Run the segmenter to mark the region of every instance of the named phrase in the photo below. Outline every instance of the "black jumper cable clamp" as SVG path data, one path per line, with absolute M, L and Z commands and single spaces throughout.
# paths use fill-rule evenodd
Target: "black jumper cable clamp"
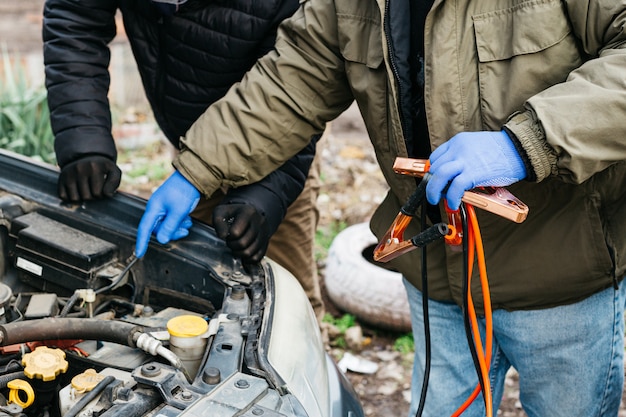
M 425 197 L 426 184 L 431 174 L 426 173 L 415 191 L 403 206 L 384 236 L 374 250 L 373 257 L 375 261 L 383 262 L 387 262 L 403 254 L 419 247 L 423 247 L 432 242 L 444 237 L 449 234 L 450 230 L 446 223 L 437 223 L 411 238 L 405 240 L 404 233 L 417 210 Z

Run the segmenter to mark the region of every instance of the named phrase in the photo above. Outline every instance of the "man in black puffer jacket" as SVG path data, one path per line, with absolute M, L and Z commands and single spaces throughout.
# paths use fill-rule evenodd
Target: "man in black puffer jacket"
M 120 11 L 149 103 L 159 126 L 171 143 L 178 149 L 179 139 L 212 102 L 217 100 L 253 66 L 257 59 L 273 48 L 277 25 L 297 9 L 299 0 L 45 0 L 43 31 L 46 82 L 57 160 L 60 167 L 59 194 L 63 200 L 73 202 L 110 197 L 120 185 L 121 172 L 116 163 L 117 152 L 111 130 L 112 124 L 108 99 L 110 51 L 108 45 L 116 35 L 116 12 Z M 266 254 L 284 266 L 298 279 L 307 293 L 318 318 L 322 318 L 324 312 L 313 253 L 314 236 L 318 215 L 315 203 L 318 191 L 318 168 L 314 161 L 315 145 L 319 137 L 314 137 L 308 147 L 260 182 L 236 189 L 229 189 L 200 202 L 192 216 L 215 226 L 217 233 L 244 262 L 257 262 Z M 188 232 L 183 226 L 181 236 Z

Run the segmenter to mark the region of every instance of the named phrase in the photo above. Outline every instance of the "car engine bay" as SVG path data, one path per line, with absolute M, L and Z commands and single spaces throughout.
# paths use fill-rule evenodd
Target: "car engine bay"
M 135 228 L 146 202 L 132 196 L 118 195 L 109 201 L 97 201 L 81 205 L 67 205 L 56 198 L 54 171 L 0 155 L 0 302 L 0 417 L 95 416 L 305 416 L 309 415 L 289 391 L 281 377 L 266 360 L 267 340 L 263 323 L 272 313 L 265 310 L 272 290 L 272 269 L 265 261 L 253 267 L 245 267 L 229 253 L 208 227 L 195 227 L 187 240 L 164 246 L 153 244 L 143 259 L 135 260 L 133 253 Z

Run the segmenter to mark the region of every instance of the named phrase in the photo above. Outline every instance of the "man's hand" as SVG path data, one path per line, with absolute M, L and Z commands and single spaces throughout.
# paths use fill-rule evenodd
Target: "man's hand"
M 145 254 L 151 234 L 154 232 L 158 241 L 163 245 L 171 240 L 177 240 L 187 236 L 192 225 L 190 214 L 199 202 L 200 192 L 183 176 L 176 170 L 152 195 L 147 203 L 146 210 L 139 224 L 135 252 L 136 256 L 140 258 Z
M 121 179 L 121 171 L 114 161 L 102 156 L 88 156 L 73 162 L 63 167 L 60 174 L 58 184 L 58 193 L 60 198 L 65 201 L 78 202 L 88 200 L 99 199 L 105 197 L 111 197 L 119 186 Z
M 456 135 L 440 146 L 431 154 L 429 171 L 432 175 L 427 185 L 426 192 L 428 201 L 432 204 L 437 204 L 441 198 L 446 198 L 451 209 L 455 210 L 459 208 L 463 194 L 467 190 L 480 186 L 506 186 L 526 178 L 527 174 L 525 166 L 511 138 L 503 131 L 497 132 L 484 131 L 482 132 L 463 132 Z
M 270 238 L 270 232 L 265 217 L 252 205 L 240 203 L 228 203 L 218 205 L 213 212 L 213 223 L 217 236 L 224 240 L 235 256 L 240 258 L 246 263 L 256 263 L 260 261 L 266 253 Z

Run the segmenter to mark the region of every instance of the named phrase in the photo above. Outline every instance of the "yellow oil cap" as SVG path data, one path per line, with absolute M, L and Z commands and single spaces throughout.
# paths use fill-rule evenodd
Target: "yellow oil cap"
M 208 329 L 208 323 L 202 317 L 191 315 L 182 315 L 170 319 L 167 323 L 167 330 L 171 336 L 186 338 L 197 337 L 203 335 Z
M 56 376 L 67 371 L 68 367 L 68 363 L 65 359 L 65 353 L 59 349 L 51 349 L 45 346 L 41 346 L 36 348 L 33 352 L 25 354 L 22 359 L 22 364 L 24 367 L 24 374 L 31 379 L 40 379 L 44 381 L 50 381 L 55 380 Z
M 71 385 L 77 393 L 81 393 L 90 391 L 97 386 L 97 384 L 106 378 L 105 376 L 98 373 L 93 369 L 88 369 L 84 371 L 84 372 L 73 377 L 71 381 Z

